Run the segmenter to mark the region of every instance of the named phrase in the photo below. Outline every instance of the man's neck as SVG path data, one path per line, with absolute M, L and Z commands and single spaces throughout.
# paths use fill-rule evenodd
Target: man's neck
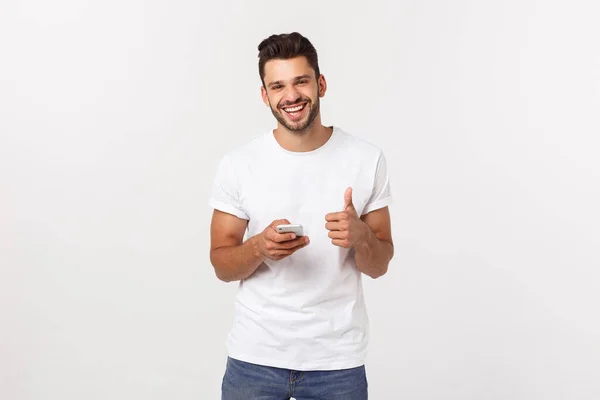
M 324 145 L 330 138 L 333 130 L 332 127 L 325 127 L 319 122 L 315 121 L 310 128 L 310 129 L 304 132 L 292 132 L 280 125 L 273 132 L 275 138 L 281 147 L 288 151 L 295 152 L 305 152 L 312 151 Z

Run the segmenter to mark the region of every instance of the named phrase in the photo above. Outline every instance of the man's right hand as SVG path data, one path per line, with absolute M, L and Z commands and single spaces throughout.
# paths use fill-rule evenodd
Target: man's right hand
M 280 260 L 292 254 L 296 251 L 308 245 L 309 241 L 308 237 L 304 236 L 296 238 L 295 234 L 291 233 L 278 233 L 275 229 L 277 225 L 286 224 L 291 224 L 287 219 L 273 221 L 267 228 L 257 236 L 257 242 L 260 253 L 265 257 L 272 260 Z

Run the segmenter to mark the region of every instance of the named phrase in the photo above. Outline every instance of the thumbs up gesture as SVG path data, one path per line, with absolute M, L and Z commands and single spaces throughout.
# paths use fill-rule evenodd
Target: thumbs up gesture
M 331 213 L 327 214 L 325 218 L 327 222 L 325 226 L 329 232 L 328 235 L 334 245 L 345 248 L 352 248 L 356 244 L 368 238 L 368 226 L 360 218 L 354 206 L 352 199 L 352 187 L 346 189 L 344 196 L 344 206 L 343 211 Z

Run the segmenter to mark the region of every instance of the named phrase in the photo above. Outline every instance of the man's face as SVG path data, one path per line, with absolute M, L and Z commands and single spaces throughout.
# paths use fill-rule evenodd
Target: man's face
M 271 110 L 278 122 L 291 132 L 300 133 L 307 132 L 314 120 L 319 114 L 319 98 L 324 95 L 326 88 L 325 80 L 323 76 L 317 78 L 314 71 L 304 56 L 285 60 L 272 60 L 267 62 L 264 69 L 265 74 L 264 79 L 265 86 L 262 90 L 263 101 Z

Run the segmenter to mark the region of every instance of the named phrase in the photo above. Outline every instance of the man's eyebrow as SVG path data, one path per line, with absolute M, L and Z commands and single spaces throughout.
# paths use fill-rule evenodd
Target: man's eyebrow
M 295 78 L 293 79 L 296 81 L 303 79 L 310 79 L 311 77 L 310 75 L 306 74 L 304 75 L 302 75 Z

